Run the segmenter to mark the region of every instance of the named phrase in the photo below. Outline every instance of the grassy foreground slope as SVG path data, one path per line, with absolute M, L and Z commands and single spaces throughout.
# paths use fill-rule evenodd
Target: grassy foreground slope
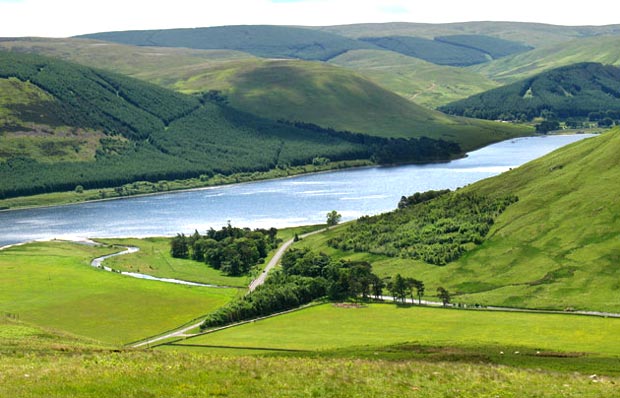
M 209 312 L 224 304 L 237 293 L 237 289 L 199 288 L 140 280 L 93 268 L 89 263 L 94 257 L 119 250 L 61 242 L 33 243 L 0 251 L 0 311 L 14 315 L 23 321 L 49 328 L 117 345 L 123 344 L 177 327 Z
M 2 371 L 1 395 L 8 397 L 34 398 L 43 396 L 92 398 L 106 396 L 121 396 L 130 398 L 159 396 L 174 397 L 252 396 L 291 397 L 377 397 L 398 398 L 411 395 L 435 398 L 450 396 L 472 397 L 489 396 L 532 396 L 543 398 L 557 397 L 560 391 L 564 397 L 578 398 L 612 397 L 617 391 L 618 377 L 598 377 L 594 383 L 586 374 L 519 369 L 511 367 L 490 365 L 476 361 L 469 363 L 455 362 L 449 358 L 443 361 L 413 359 L 393 361 L 374 357 L 370 359 L 294 357 L 239 357 L 202 355 L 193 353 L 150 351 L 114 351 L 104 348 L 81 346 L 73 340 L 22 324 L 0 320 L 0 367 Z
M 620 128 L 599 136 L 575 143 L 506 173 L 476 183 L 457 192 L 490 196 L 516 195 L 520 201 L 509 206 L 498 216 L 483 243 L 467 252 L 458 260 L 441 267 L 430 265 L 421 261 L 361 252 L 338 251 L 326 245 L 331 236 L 339 236 L 339 227 L 319 236 L 308 237 L 301 243 L 340 257 L 371 262 L 375 271 L 381 275 L 390 276 L 399 273 L 425 281 L 428 298 L 434 296 L 436 287 L 443 286 L 453 293 L 453 302 L 535 308 L 565 309 L 569 308 L 619 312 L 620 273 L 618 248 L 620 244 L 620 204 L 616 198 L 620 196 L 620 186 L 615 183 L 620 177 Z

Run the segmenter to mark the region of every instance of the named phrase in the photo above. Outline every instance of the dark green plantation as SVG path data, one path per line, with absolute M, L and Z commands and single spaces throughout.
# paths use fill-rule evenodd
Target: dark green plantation
M 17 104 L 5 105 L 3 111 L 10 115 L 3 129 L 16 132 L 29 131 L 33 133 L 18 135 L 22 146 L 28 135 L 41 136 L 41 142 L 60 134 L 79 136 L 83 130 L 103 134 L 91 159 L 80 161 L 58 161 L 45 156 L 38 157 L 7 153 L 5 162 L 0 162 L 0 197 L 11 197 L 58 191 L 72 190 L 79 185 L 86 189 L 117 186 L 139 180 L 153 182 L 219 174 L 227 175 L 240 172 L 260 171 L 312 163 L 313 158 L 320 157 L 334 161 L 356 159 L 378 159 L 383 162 L 448 159 L 461 153 L 457 144 L 446 145 L 439 141 L 427 139 L 394 140 L 385 138 L 374 138 L 366 143 L 362 135 L 272 121 L 229 108 L 211 93 L 189 96 L 119 75 L 36 55 L 1 52 L 0 57 L 0 77 L 18 85 L 27 82 L 39 91 L 39 97 Z M 70 147 L 47 148 L 50 153 L 66 151 L 80 152 L 84 149 L 73 141 Z M 400 140 L 409 148 L 420 148 L 402 157 L 394 151 L 401 147 Z M 393 152 L 395 161 L 389 156 Z
M 600 120 L 610 116 L 615 116 L 611 122 L 620 118 L 620 68 L 614 66 L 595 63 L 579 63 L 544 72 L 532 77 L 440 107 L 441 110 L 449 114 L 495 120 L 531 120 L 538 117 L 554 120 L 567 120 L 573 118 Z

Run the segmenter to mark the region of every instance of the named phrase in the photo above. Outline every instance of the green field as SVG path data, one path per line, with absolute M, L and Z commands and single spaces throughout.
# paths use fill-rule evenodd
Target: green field
M 94 257 L 119 250 L 62 242 L 33 243 L 0 251 L 0 311 L 18 316 L 20 320 L 46 327 L 119 345 L 177 327 L 224 304 L 237 293 L 237 289 L 197 288 L 141 280 L 112 273 L 90 267 L 90 262 Z
M 147 274 L 162 278 L 171 278 L 200 283 L 242 288 L 246 289 L 252 279 L 246 276 L 238 277 L 230 277 L 204 263 L 186 259 L 174 258 L 170 255 L 170 238 L 146 238 L 144 239 L 103 239 L 97 240 L 108 244 L 139 247 L 140 251 L 130 255 L 114 257 L 106 260 L 106 266 L 117 270 Z
M 314 352 L 327 356 L 335 355 L 366 356 L 382 356 L 398 358 L 413 358 L 428 354 L 428 360 L 449 358 L 449 348 L 456 361 L 461 353 L 463 362 L 479 360 L 498 364 L 555 369 L 591 371 L 607 374 L 620 374 L 620 345 L 615 337 L 620 331 L 620 320 L 585 316 L 498 312 L 397 306 L 392 304 L 370 304 L 359 306 L 352 305 L 324 304 L 288 314 L 173 343 L 174 348 L 218 352 L 219 347 L 225 348 L 254 349 L 255 355 L 265 351 L 291 350 Z
M 0 396 L 30 398 L 45 396 L 64 397 L 97 397 L 106 396 L 143 397 L 161 396 L 174 397 L 252 396 L 265 395 L 276 397 L 388 397 L 421 396 L 430 398 L 449 397 L 544 397 L 592 398 L 616 396 L 620 380 L 618 376 L 608 375 L 601 366 L 607 364 L 617 367 L 617 357 L 593 358 L 586 371 L 598 368 L 596 377 L 591 378 L 589 373 L 545 369 L 545 363 L 573 362 L 576 358 L 547 356 L 555 353 L 546 352 L 544 357 L 533 358 L 544 364 L 533 369 L 524 369 L 519 366 L 498 366 L 483 355 L 476 355 L 454 348 L 405 345 L 382 350 L 358 348 L 356 352 L 344 352 L 321 355 L 302 353 L 264 356 L 214 355 L 189 352 L 144 351 L 140 350 L 121 351 L 2 317 L 0 321 L 0 378 Z M 518 355 L 508 353 L 502 357 L 527 358 L 528 354 Z M 343 310 L 356 314 L 373 308 Z M 325 314 L 329 313 L 330 307 L 319 307 Z M 398 309 L 391 312 L 413 311 L 411 309 Z M 580 357 L 584 364 L 588 357 Z

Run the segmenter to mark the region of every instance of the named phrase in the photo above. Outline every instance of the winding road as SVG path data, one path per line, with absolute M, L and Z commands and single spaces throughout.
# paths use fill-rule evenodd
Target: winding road
M 295 239 L 290 239 L 281 246 L 277 251 L 273 257 L 268 263 L 261 274 L 254 280 L 250 283 L 249 288 L 249 292 L 253 292 L 256 288 L 264 283 L 270 270 L 274 268 L 278 264 L 286 250 L 294 243 Z M 321 229 L 315 231 L 300 235 L 299 238 L 302 239 L 306 237 L 326 231 L 326 229 Z

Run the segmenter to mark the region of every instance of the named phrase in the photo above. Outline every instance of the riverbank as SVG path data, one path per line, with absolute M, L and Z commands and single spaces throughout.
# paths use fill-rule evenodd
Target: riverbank
M 178 180 L 164 180 L 156 182 L 139 181 L 118 187 L 111 187 L 99 189 L 87 189 L 48 193 L 4 199 L 0 199 L 0 212 L 15 210 L 58 206 L 89 202 L 95 202 L 113 200 L 131 197 L 148 196 L 171 192 L 182 192 L 197 189 L 284 178 L 307 174 L 327 172 L 337 170 L 380 166 L 368 160 L 350 160 L 317 165 L 310 164 L 301 166 L 294 166 L 284 169 L 278 168 L 263 172 L 251 172 L 237 173 L 227 176 L 219 174 L 208 178 L 203 177 Z M 453 160 L 449 158 L 446 162 Z

